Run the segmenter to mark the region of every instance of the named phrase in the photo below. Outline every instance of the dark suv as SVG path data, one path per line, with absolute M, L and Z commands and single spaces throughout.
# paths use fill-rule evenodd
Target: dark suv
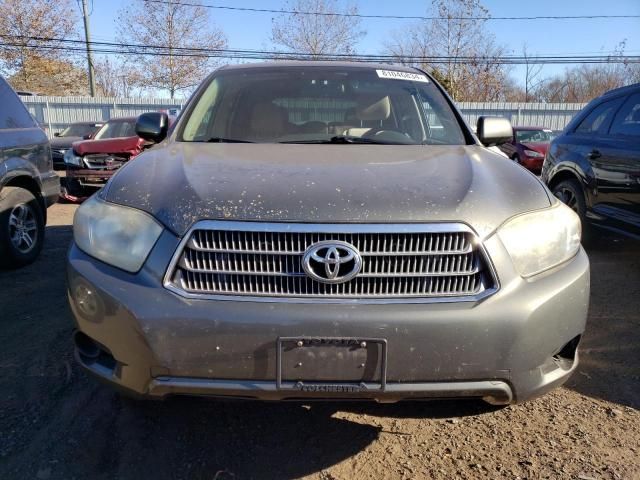
M 54 134 L 54 138 L 51 140 L 52 156 L 54 168 L 65 169 L 64 158 L 66 153 L 71 147 L 74 142 L 92 138 L 96 133 L 104 124 L 103 122 L 77 122 L 70 125 L 62 131 Z
M 542 177 L 554 194 L 578 213 L 585 224 L 585 222 L 640 238 L 640 84 L 635 84 L 608 92 L 591 102 L 573 119 L 560 136 L 554 139 L 549 148 L 543 168 Z
M 0 267 L 18 267 L 34 261 L 42 248 L 46 218 L 46 208 L 55 202 L 59 194 L 59 179 L 53 170 L 50 145 L 46 135 L 39 127 L 10 86 L 0 76 Z

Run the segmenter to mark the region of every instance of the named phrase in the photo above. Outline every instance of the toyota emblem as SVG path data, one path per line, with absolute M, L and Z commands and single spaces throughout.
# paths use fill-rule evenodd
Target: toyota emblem
M 358 251 L 353 246 L 348 243 L 340 241 L 322 241 L 313 244 L 305 251 L 302 261 L 303 268 L 307 275 L 314 280 L 324 283 L 334 284 L 347 282 L 353 278 L 360 272 L 362 265 L 362 259 Z

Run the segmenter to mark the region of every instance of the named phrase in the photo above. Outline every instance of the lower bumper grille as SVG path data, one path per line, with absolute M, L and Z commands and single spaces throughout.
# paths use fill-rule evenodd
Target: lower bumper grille
M 474 233 L 463 224 L 383 225 L 323 225 L 204 221 L 196 225 L 185 237 L 172 261 L 164 283 L 170 289 L 185 296 L 197 296 L 335 299 L 430 299 L 460 297 L 471 300 L 497 290 L 497 282 L 487 259 Z M 303 266 L 305 254 L 321 243 L 334 242 L 352 247 L 361 260 L 356 274 L 346 282 L 334 283 L 315 278 Z

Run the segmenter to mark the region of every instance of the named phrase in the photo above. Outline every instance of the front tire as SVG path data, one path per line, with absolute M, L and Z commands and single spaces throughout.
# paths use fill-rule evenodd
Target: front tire
M 584 192 L 579 182 L 573 179 L 569 179 L 560 182 L 553 188 L 552 193 L 561 201 L 579 215 L 582 226 L 582 231 L 583 243 L 588 234 L 586 211 L 586 202 Z
M 32 263 L 38 256 L 42 248 L 44 240 L 44 216 L 39 203 L 32 193 L 25 189 L 17 187 L 4 187 L 0 193 L 0 268 L 18 268 Z

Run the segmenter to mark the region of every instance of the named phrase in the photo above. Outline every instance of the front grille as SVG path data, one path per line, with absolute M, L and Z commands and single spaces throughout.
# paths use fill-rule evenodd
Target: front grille
M 64 161 L 64 156 L 67 150 L 63 149 L 52 149 L 51 154 L 52 152 L 52 157 L 53 161 L 59 163 L 63 163 Z
M 123 155 L 103 154 L 89 154 L 84 156 L 84 161 L 88 169 L 101 169 L 110 170 L 119 168 L 124 163 L 128 160 L 128 157 Z
M 367 225 L 338 226 L 290 224 L 268 224 L 268 228 L 258 223 L 212 222 L 195 227 L 187 236 L 176 253 L 164 282 L 171 290 L 188 295 L 357 299 L 467 297 L 474 297 L 495 290 L 497 286 L 494 276 L 474 234 L 465 227 L 457 224 L 438 224 L 401 226 Z M 305 273 L 302 263 L 303 254 L 311 245 L 323 241 L 340 241 L 349 243 L 358 251 L 362 259 L 362 268 L 354 278 L 344 283 L 330 284 L 314 280 Z

